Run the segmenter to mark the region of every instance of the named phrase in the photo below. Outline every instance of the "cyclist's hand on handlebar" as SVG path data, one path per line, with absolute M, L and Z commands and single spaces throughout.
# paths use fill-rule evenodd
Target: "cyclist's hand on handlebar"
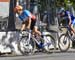
M 29 25 L 26 29 L 30 30 L 30 29 Z
M 26 27 L 25 31 L 29 31 L 28 27 L 27 29 Z
M 31 30 L 26 28 L 25 30 L 28 32 L 31 32 Z

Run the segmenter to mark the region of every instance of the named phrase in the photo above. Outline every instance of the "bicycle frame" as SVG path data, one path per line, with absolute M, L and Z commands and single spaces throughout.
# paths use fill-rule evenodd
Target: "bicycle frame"
M 31 39 L 31 37 L 34 41 L 35 39 L 35 42 L 39 45 L 40 44 L 37 40 L 33 35 L 31 32 L 32 31 L 24 31 L 28 33 L 28 41 L 27 39 L 28 43 Z
M 72 42 L 73 40 L 72 35 L 71 31 L 72 31 L 71 27 L 68 26 L 67 29 L 66 36 L 67 34 Z
M 35 36 L 33 36 L 31 32 L 28 32 L 28 40 L 27 41 L 30 41 L 31 40 L 31 37 L 36 42 L 39 47 L 41 46 L 42 49 L 44 46 L 46 46 L 46 45 L 51 45 L 51 42 L 50 43 L 43 44 L 41 43 L 41 40 L 39 41 L 37 40 L 37 38 L 35 38 Z M 41 36 L 40 37 L 38 36 L 40 40 L 42 38 L 44 40 L 42 37 L 45 37 L 45 35 L 42 35 L 42 37 Z M 49 39 L 46 37 L 47 40 Z M 48 35 L 49 35 L 49 34 Z M 36 35 L 37 36 L 37 35 Z M 42 45 L 41 44 L 42 44 Z

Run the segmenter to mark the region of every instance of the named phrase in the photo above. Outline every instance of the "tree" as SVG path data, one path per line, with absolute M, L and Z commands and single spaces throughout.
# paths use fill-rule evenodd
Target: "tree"
M 67 10 L 68 6 L 69 5 L 73 6 L 74 10 L 75 8 L 75 0 L 57 0 L 56 4 L 57 6 L 57 7 L 61 5 L 61 7 L 63 2 L 64 4 L 64 6 Z
M 16 5 L 16 0 L 10 0 L 10 3 L 9 14 L 8 26 L 8 30 L 13 31 L 15 30 L 15 22 L 16 14 L 14 12 L 14 8 Z

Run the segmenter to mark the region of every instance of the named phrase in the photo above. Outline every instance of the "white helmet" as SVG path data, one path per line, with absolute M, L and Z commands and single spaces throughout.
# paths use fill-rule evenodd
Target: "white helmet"
M 60 13 L 64 12 L 66 10 L 63 8 L 61 8 L 59 12 Z

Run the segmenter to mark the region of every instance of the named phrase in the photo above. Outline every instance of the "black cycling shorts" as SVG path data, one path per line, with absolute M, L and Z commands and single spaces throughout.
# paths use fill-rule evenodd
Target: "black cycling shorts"
M 36 23 L 36 20 L 31 20 L 31 24 L 30 28 L 32 31 Z M 23 21 L 22 24 L 24 24 L 28 25 L 27 21 Z
M 32 19 L 30 28 L 32 31 L 36 23 L 36 20 L 33 20 Z

